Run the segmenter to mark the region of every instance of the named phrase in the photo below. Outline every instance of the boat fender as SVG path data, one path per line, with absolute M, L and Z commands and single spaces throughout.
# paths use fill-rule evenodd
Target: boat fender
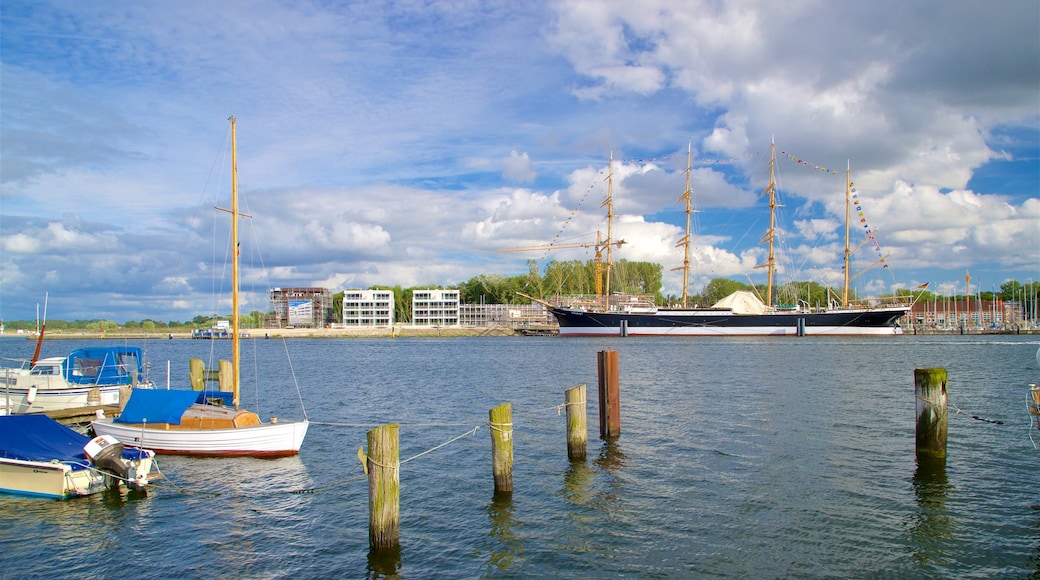
M 32 385 L 28 390 L 26 397 L 26 403 L 30 406 L 34 404 L 35 399 L 38 392 L 38 388 L 36 385 Z
M 134 481 L 135 471 L 122 460 L 123 444 L 110 435 L 103 435 L 93 438 L 84 448 L 84 452 L 98 470 L 116 476 L 128 482 Z M 112 478 L 110 484 L 112 488 L 118 487 L 120 479 Z
M 364 452 L 364 448 L 359 446 L 357 455 L 360 462 L 363 468 L 364 473 L 368 476 L 368 464 L 367 466 L 368 456 Z

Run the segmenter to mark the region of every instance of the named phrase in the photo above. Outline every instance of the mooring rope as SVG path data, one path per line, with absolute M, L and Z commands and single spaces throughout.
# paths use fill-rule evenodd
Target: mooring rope
M 977 415 L 972 415 L 960 409 L 957 405 L 953 403 L 948 404 L 955 410 L 957 414 L 962 414 L 969 415 L 973 419 L 984 422 L 992 424 L 1003 425 L 1005 421 L 984 418 Z
M 446 446 L 467 436 L 474 434 L 485 425 L 481 424 L 476 426 L 469 430 L 438 445 L 403 460 L 401 460 L 395 465 L 385 465 L 378 462 L 366 456 L 366 461 L 370 462 L 374 465 L 386 469 L 397 469 L 402 465 Z M 290 494 L 298 495 L 303 494 L 311 494 L 330 489 L 337 486 L 367 478 L 367 475 L 360 475 L 353 478 L 338 480 L 326 485 L 299 490 L 291 491 Z M 359 467 L 360 463 L 353 468 L 344 475 L 348 475 Z
M 415 455 L 400 462 L 401 464 L 406 463 L 441 448 L 462 438 L 476 433 L 484 425 L 477 425 L 470 430 L 439 445 Z
M 153 487 L 171 489 L 183 494 L 189 494 L 206 495 L 214 497 L 220 496 L 221 494 L 217 492 L 193 490 L 179 485 L 167 476 L 160 468 L 158 462 L 153 459 L 153 466 L 163 481 L 169 482 L 170 486 L 149 483 L 149 487 Z
M 948 401 L 945 406 L 952 408 L 955 412 L 955 414 L 961 414 L 969 416 L 973 419 L 992 424 L 1003 425 L 1004 421 L 1001 420 L 989 419 L 968 413 L 960 408 L 954 403 Z M 934 402 L 920 397 L 916 397 L 917 400 L 936 406 Z
M 311 425 L 320 425 L 340 427 L 361 428 L 376 428 L 387 424 L 386 423 L 376 424 L 347 423 L 331 422 L 321 422 L 311 421 Z M 397 423 L 401 427 L 451 427 L 472 425 L 471 420 L 470 422 L 446 423 Z

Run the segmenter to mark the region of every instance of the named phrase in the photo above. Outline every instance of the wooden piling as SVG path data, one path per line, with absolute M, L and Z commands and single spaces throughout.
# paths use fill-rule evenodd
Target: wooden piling
M 947 371 L 943 368 L 927 368 L 925 369 L 915 369 L 916 429 L 916 453 L 919 458 L 945 459 L 947 452 L 948 415 L 947 400 Z
M 220 392 L 234 392 L 234 370 L 232 361 L 225 360 L 221 359 L 218 364 L 217 379 Z
M 599 402 L 600 432 L 601 438 L 612 438 L 620 436 L 620 408 L 618 351 L 598 351 L 598 380 Z
M 567 430 L 567 444 L 568 458 L 573 461 L 586 459 L 587 449 L 587 434 L 586 385 L 582 384 L 565 391 Z
M 493 408 L 489 411 L 489 423 L 492 442 L 492 457 L 495 494 L 511 494 L 513 490 L 512 470 L 513 464 L 513 432 L 511 404 L 506 403 Z
M 202 359 L 193 357 L 189 359 L 189 367 L 190 383 L 193 390 L 200 391 L 205 390 L 205 379 L 204 375 L 205 371 L 205 365 Z
M 120 386 L 119 391 L 118 411 L 121 413 L 124 409 L 130 397 L 132 392 L 132 388 L 128 386 Z
M 392 549 L 399 546 L 400 497 L 398 430 L 399 425 L 395 423 L 382 426 L 367 432 L 368 454 L 364 462 L 368 474 L 369 490 L 369 530 L 370 548 L 374 550 Z

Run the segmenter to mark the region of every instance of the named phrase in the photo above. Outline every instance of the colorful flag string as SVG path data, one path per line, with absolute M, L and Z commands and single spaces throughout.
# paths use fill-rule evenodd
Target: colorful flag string
M 712 158 L 700 156 L 693 157 L 691 161 L 699 165 L 710 165 L 729 164 L 739 162 L 756 156 L 760 153 L 748 153 L 743 156 L 725 159 Z M 656 157 L 624 160 L 624 163 L 629 163 L 639 165 L 671 160 L 679 158 L 685 158 L 686 152 L 677 152 L 672 154 Z
M 835 175 L 839 174 L 839 170 L 832 170 L 827 168 L 810 162 L 790 154 L 785 151 L 781 151 L 781 155 L 789 159 L 793 162 L 801 166 L 819 171 L 823 173 L 829 173 Z
M 851 193 L 851 200 L 859 218 L 859 222 L 862 226 L 869 241 L 871 241 L 874 248 L 884 269 L 888 269 L 888 265 L 885 261 L 885 257 L 876 238 L 876 232 L 870 227 L 864 214 L 862 204 L 859 199 L 854 184 L 850 182 L 849 186 Z

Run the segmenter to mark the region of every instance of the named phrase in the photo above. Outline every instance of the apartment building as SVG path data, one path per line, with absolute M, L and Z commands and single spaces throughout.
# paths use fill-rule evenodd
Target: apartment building
M 422 289 L 413 291 L 412 300 L 412 324 L 416 326 L 459 326 L 459 314 L 460 294 L 458 290 L 448 289 Z
M 394 323 L 395 298 L 392 290 L 365 290 L 353 289 L 344 291 L 342 309 L 342 324 L 346 327 L 392 327 Z

